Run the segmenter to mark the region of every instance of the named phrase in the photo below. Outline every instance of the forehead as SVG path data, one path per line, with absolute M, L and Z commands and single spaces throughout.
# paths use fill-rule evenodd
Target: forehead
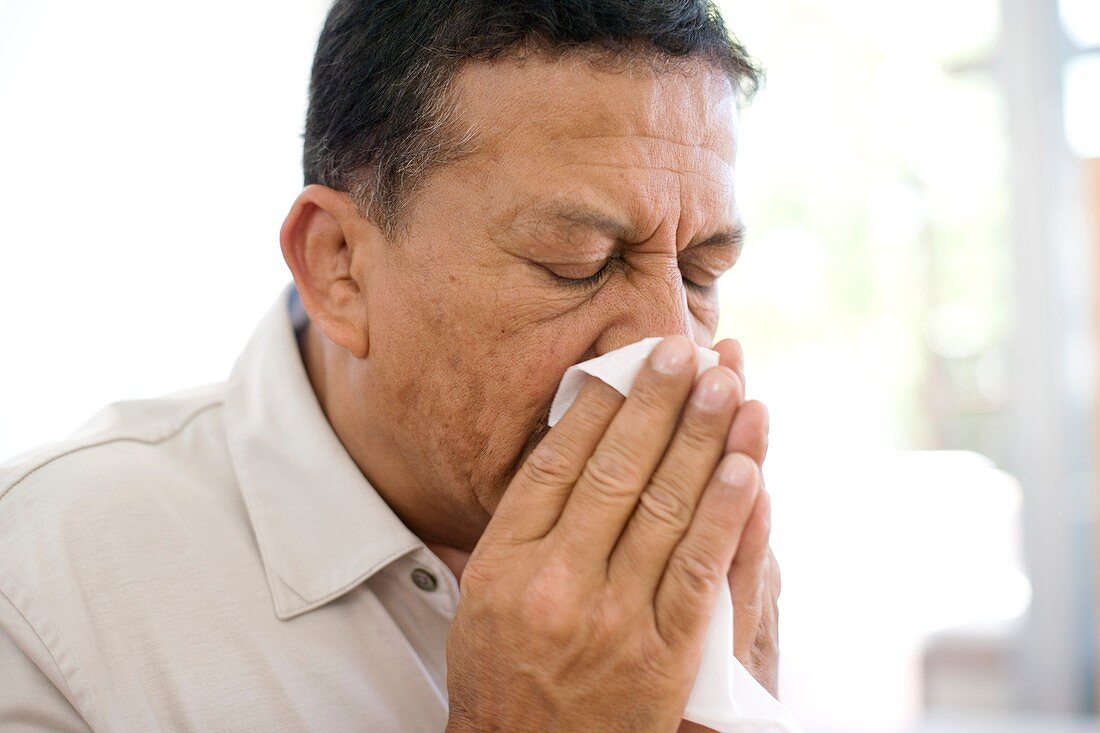
M 472 121 L 487 133 L 525 131 L 553 136 L 597 130 L 610 134 L 636 133 L 668 136 L 682 143 L 711 145 L 717 149 L 732 143 L 732 125 L 736 117 L 735 97 L 728 77 L 705 61 L 671 60 L 666 70 L 658 71 L 647 61 L 602 62 L 580 51 L 553 57 L 534 55 L 521 59 L 465 65 L 454 81 L 461 105 Z
M 655 215 L 668 206 L 676 205 L 679 217 L 733 216 L 733 168 L 736 149 L 737 110 L 734 89 L 723 73 L 702 62 L 681 63 L 672 70 L 658 72 L 642 61 L 611 69 L 595 66 L 577 53 L 554 59 L 530 57 L 523 61 L 468 65 L 455 80 L 456 103 L 461 121 L 473 127 L 479 142 L 469 164 L 482 168 L 484 188 L 498 188 L 492 200 L 518 207 L 557 194 L 579 197 L 597 205 L 615 206 L 625 215 Z M 678 201 L 667 201 L 675 191 Z

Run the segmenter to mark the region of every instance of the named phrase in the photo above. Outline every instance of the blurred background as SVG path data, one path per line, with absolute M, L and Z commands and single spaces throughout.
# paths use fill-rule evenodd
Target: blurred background
M 768 68 L 768 84 L 743 117 L 737 185 L 749 233 L 743 261 L 722 281 L 722 335 L 741 338 L 748 354 L 749 392 L 772 408 L 773 437 L 766 477 L 775 505 L 774 546 L 784 570 L 781 695 L 812 733 L 1067 733 L 1094 729 L 1097 700 L 1094 521 L 1097 318 L 1093 290 L 1100 247 L 1100 0 L 724 0 L 727 25 Z M 105 403 L 223 379 L 253 328 L 289 276 L 278 250 L 277 229 L 300 185 L 300 138 L 312 50 L 327 4 L 324 0 L 161 3 L 132 0 L 0 0 L 0 323 L 6 348 L 0 361 L 0 457 L 64 436 Z

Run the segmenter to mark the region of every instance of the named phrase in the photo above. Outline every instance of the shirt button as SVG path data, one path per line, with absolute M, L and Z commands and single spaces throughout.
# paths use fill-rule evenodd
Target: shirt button
M 427 571 L 421 568 L 415 568 L 411 574 L 411 578 L 414 584 L 421 590 L 426 592 L 430 592 L 435 590 L 437 586 L 437 581 L 434 575 Z

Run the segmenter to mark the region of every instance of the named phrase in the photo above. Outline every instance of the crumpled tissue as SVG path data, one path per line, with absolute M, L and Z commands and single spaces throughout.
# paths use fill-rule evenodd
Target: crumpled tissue
M 762 687 L 734 656 L 734 632 L 732 599 L 728 585 L 723 583 L 707 632 L 698 673 L 684 712 L 686 719 L 706 726 L 720 733 L 802 733 L 802 729 L 790 711 Z M 578 395 L 586 374 L 596 377 L 626 396 L 649 354 L 662 339 L 648 338 L 571 367 L 565 373 L 552 403 L 549 421 L 551 427 L 558 422 Z M 713 350 L 697 347 L 697 377 L 708 368 L 718 365 L 720 356 Z

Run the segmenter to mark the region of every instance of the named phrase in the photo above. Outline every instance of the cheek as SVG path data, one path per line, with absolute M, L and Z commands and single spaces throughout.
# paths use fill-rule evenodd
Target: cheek
M 504 344 L 495 354 L 499 359 L 490 370 L 480 372 L 470 383 L 479 385 L 463 397 L 467 420 L 461 425 L 460 434 L 443 436 L 447 443 L 437 443 L 437 450 L 448 453 L 453 471 L 490 512 L 496 507 L 522 462 L 548 429 L 546 422 L 551 401 L 563 372 L 580 358 L 564 348 L 558 351 L 541 347 L 529 347 L 527 343 L 511 343 L 515 348 L 504 349 Z
M 538 435 L 560 374 L 545 367 L 546 359 L 537 359 L 524 352 L 509 352 L 513 358 L 509 358 L 500 350 L 479 360 L 473 352 L 451 352 L 440 369 L 427 369 L 415 377 L 407 377 L 399 393 L 404 412 L 400 422 L 409 433 L 407 440 L 422 451 L 420 464 L 432 473 L 426 479 L 448 489 L 478 496 L 484 506 L 493 507 L 506 488 L 533 438 Z
M 601 321 L 598 310 L 526 281 L 521 271 L 490 271 L 477 265 L 440 262 L 435 276 L 393 277 L 388 283 L 403 282 L 402 288 L 385 285 L 375 293 L 380 322 L 372 338 L 379 347 L 393 404 L 388 407 L 421 471 L 433 472 L 424 478 L 490 497 L 500 495 L 533 438 L 540 436 L 557 383 L 567 367 L 593 354 L 587 353 L 599 334 Z
M 496 308 L 492 299 L 478 303 L 461 298 L 449 302 L 437 294 L 436 300 L 422 300 L 416 318 L 403 318 L 400 348 L 392 350 L 403 355 L 387 364 L 396 423 L 402 425 L 406 440 L 417 446 L 421 463 L 437 473 L 436 480 L 458 482 L 473 491 L 499 497 L 533 437 L 539 435 L 559 380 L 567 367 L 585 358 L 593 339 L 592 328 L 574 319 L 531 319 L 528 307 Z

